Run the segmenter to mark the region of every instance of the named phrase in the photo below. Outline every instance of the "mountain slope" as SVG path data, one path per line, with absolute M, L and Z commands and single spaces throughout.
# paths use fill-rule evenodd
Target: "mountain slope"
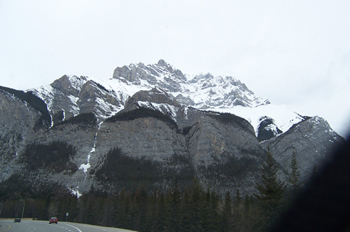
M 8 89 L 4 87 L 0 88 L 1 161 L 0 166 L 4 170 L 1 182 L 5 181 L 13 174 L 20 175 L 37 190 L 53 182 L 78 194 L 89 191 L 91 187 L 118 191 L 124 186 L 132 188 L 140 182 L 146 183 L 148 187 L 168 188 L 177 176 L 181 186 L 187 185 L 196 175 L 203 185 L 215 187 L 221 192 L 240 190 L 242 194 L 254 192 L 254 183 L 258 180 L 260 173 L 259 168 L 266 155 L 266 151 L 269 146 L 281 167 L 280 178 L 288 179 L 288 167 L 293 150 L 297 153 L 298 160 L 301 165 L 303 178 L 309 176 L 314 166 L 325 160 L 333 145 L 342 143 L 343 139 L 332 130 L 323 118 L 302 116 L 285 106 L 272 105 L 268 100 L 258 97 L 241 82 L 233 78 L 206 74 L 189 77 L 161 59 L 157 64 L 145 65 L 141 63 L 116 68 L 112 78 L 103 81 L 82 77 L 64 75 L 48 86 L 30 90 L 26 92 Z M 61 168 L 55 168 L 55 162 L 60 163 Z

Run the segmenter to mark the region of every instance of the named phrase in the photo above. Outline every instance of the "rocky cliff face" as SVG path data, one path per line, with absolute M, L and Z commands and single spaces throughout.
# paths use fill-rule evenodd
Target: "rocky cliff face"
M 269 104 L 269 101 L 255 96 L 253 92 L 247 88 L 245 84 L 229 76 L 219 76 L 215 77 L 210 73 L 198 75 L 192 78 L 188 78 L 179 70 L 168 64 L 164 60 L 160 60 L 157 64 L 145 66 L 143 63 L 135 64 L 116 68 L 113 75 L 113 79 L 121 80 L 124 82 L 130 83 L 137 86 L 156 86 L 171 94 L 177 99 L 179 103 L 188 106 L 204 109 L 209 109 L 215 107 L 225 108 L 239 105 L 251 107 L 254 106 Z
M 327 155 L 334 145 L 342 143 L 343 139 L 332 130 L 324 119 L 317 117 L 303 117 L 283 107 L 275 107 L 266 100 L 258 97 L 241 82 L 231 77 L 215 77 L 209 74 L 189 78 L 180 71 L 162 60 L 155 65 L 134 64 L 115 69 L 113 76 L 110 80 L 98 82 L 87 77 L 64 76 L 56 80 L 49 86 L 24 92 L 1 87 L 0 92 L 0 150 L 2 175 L 0 181 L 5 183 L 13 174 L 20 175 L 38 191 L 42 185 L 55 183 L 78 194 L 88 191 L 92 187 L 117 191 L 123 187 L 135 187 L 139 181 L 149 186 L 167 188 L 177 177 L 183 186 L 197 176 L 203 185 L 217 188 L 219 192 L 240 190 L 242 194 L 254 192 L 255 182 L 260 176 L 259 168 L 264 159 L 269 148 L 282 168 L 280 178 L 287 179 L 292 152 L 296 152 L 303 179 L 308 177 L 315 165 L 319 166 L 321 161 L 327 159 Z M 277 115 L 283 115 L 282 119 Z
M 8 179 L 13 174 L 19 171 L 24 166 L 17 162 L 21 156 L 26 145 L 31 142 L 31 139 L 43 131 L 49 128 L 50 122 L 50 118 L 46 109 L 45 103 L 30 92 L 19 91 L 3 87 L 0 87 L 0 132 L 1 130 L 0 139 L 0 147 L 1 163 L 0 163 L 2 172 L 0 177 L 2 181 Z
M 282 164 L 290 164 L 293 152 L 295 152 L 300 169 L 301 175 L 304 180 L 310 176 L 314 168 L 319 169 L 327 162 L 329 161 L 331 151 L 339 145 L 343 140 L 337 133 L 333 131 L 327 122 L 321 118 L 316 116 L 314 117 L 308 118 L 292 127 L 289 131 L 279 136 L 263 142 L 261 144 L 264 149 L 270 148 L 271 152 L 275 155 L 275 159 Z

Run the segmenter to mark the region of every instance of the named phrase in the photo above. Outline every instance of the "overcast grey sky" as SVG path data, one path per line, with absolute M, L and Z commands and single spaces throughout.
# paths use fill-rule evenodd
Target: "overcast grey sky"
M 233 76 L 243 82 L 258 96 L 269 99 L 273 104 L 285 104 L 301 114 L 313 116 L 318 115 L 325 118 L 337 132 L 344 136 L 350 127 L 350 1 L 346 0 L 287 0 L 231 0 L 227 1 L 187 0 L 133 0 L 113 1 L 101 0 L 95 1 L 83 0 L 79 1 L 69 0 L 52 1 L 46 0 L 0 0 L 0 85 L 23 90 L 49 84 L 64 74 L 81 75 L 102 79 L 111 78 L 115 67 L 141 62 L 152 65 L 162 58 L 186 74 L 194 74 L 210 72 L 214 75 L 226 75 Z

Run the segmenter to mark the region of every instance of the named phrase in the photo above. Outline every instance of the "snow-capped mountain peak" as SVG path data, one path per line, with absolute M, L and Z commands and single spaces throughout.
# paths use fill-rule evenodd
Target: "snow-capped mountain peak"
M 164 93 L 168 96 L 160 97 L 151 97 L 146 94 L 139 94 L 132 102 L 145 107 L 162 109 L 173 115 L 172 106 L 192 107 L 201 110 L 233 113 L 248 120 L 253 126 L 258 137 L 261 118 L 266 117 L 271 118 L 276 128 L 269 126 L 275 135 L 278 131 L 286 132 L 293 124 L 302 121 L 302 117 L 287 107 L 271 105 L 269 100 L 258 97 L 241 81 L 231 76 L 215 76 L 211 73 L 201 74 L 190 77 L 185 75 L 182 71 L 160 59 L 158 63 L 146 65 L 142 63 L 132 64 L 114 69 L 113 77 L 107 80 L 97 80 L 82 76 L 64 76 L 56 80 L 49 87 L 42 87 L 33 91 L 47 103 L 50 113 L 54 115 L 63 110 L 66 118 L 82 113 L 93 112 L 100 121 L 112 116 L 126 107 L 129 99 L 139 92 L 145 91 L 154 94 Z M 168 104 L 160 108 L 155 104 Z
M 269 104 L 269 101 L 255 96 L 253 92 L 243 83 L 230 76 L 214 76 L 210 73 L 204 74 L 200 74 L 188 79 L 182 72 L 164 61 L 165 60 L 160 60 L 157 64 L 147 65 L 147 66 L 142 63 L 128 65 L 130 66 L 117 67 L 114 72 L 113 79 L 121 81 L 129 85 L 139 86 L 139 88 L 146 88 L 150 89 L 154 87 L 158 87 L 177 98 L 180 103 L 189 104 L 193 107 L 201 109 L 209 109 L 213 107 L 221 106 L 223 108 L 232 107 L 238 105 L 249 107 L 255 107 L 261 105 Z

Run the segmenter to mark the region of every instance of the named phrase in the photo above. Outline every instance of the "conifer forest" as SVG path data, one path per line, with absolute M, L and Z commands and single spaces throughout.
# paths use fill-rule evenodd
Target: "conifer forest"
M 31 218 L 39 220 L 46 220 L 55 215 L 59 221 L 68 221 L 128 229 L 138 231 L 174 231 L 228 231 L 264 231 L 268 229 L 290 203 L 301 188 L 299 167 L 294 152 L 288 170 L 290 178 L 284 182 L 280 181 L 277 176 L 278 168 L 272 154 L 268 152 L 266 160 L 261 166 L 261 179 L 256 184 L 256 193 L 243 196 L 239 191 L 233 192 L 227 191 L 225 195 L 220 195 L 213 189 L 204 189 L 195 177 L 191 184 L 184 187 L 180 187 L 177 179 L 174 180 L 173 187 L 166 189 L 147 189 L 141 181 L 136 188 L 124 188 L 118 192 L 96 190 L 92 187 L 90 191 L 78 198 L 70 192 L 63 190 L 58 186 L 54 185 L 42 190 L 40 194 L 27 191 L 25 183 L 21 184 L 21 189 L 10 183 L 20 183 L 20 177 L 15 177 L 0 186 L 0 201 L 2 205 L 1 217 L 8 218 L 21 217 L 24 199 L 25 205 L 24 218 Z

